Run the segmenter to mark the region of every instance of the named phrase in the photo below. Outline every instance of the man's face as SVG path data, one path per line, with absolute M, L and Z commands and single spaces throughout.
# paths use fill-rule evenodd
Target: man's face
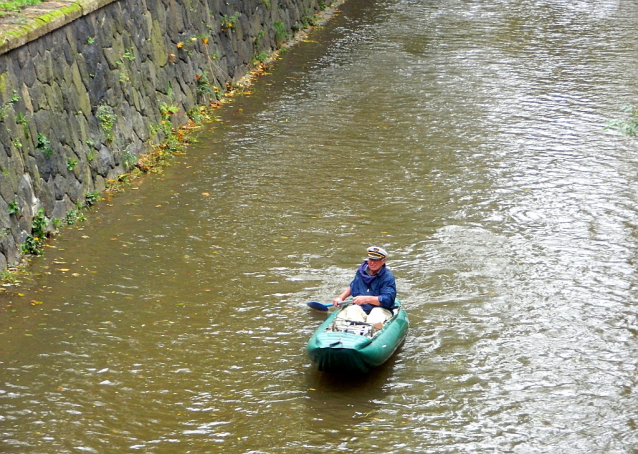
M 380 260 L 376 260 L 368 259 L 367 262 L 369 268 L 372 273 L 372 274 L 376 274 L 383 265 L 385 263 L 385 259 Z

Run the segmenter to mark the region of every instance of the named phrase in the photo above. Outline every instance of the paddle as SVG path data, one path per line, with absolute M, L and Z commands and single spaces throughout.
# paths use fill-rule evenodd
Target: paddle
M 331 303 L 322 303 L 313 301 L 311 302 L 307 302 L 307 304 L 310 308 L 321 311 L 328 311 L 329 308 L 333 306 L 333 304 Z

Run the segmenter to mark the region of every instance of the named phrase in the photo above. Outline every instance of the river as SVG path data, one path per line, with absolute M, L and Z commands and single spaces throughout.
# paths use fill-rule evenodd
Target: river
M 329 23 L 292 49 L 244 95 L 218 111 L 220 116 L 166 172 L 136 181 L 131 189 L 100 202 L 83 224 L 64 230 L 31 266 L 34 281 L 0 295 L 0 451 L 8 453 L 298 453 L 302 452 L 413 453 L 511 452 L 520 453 L 634 453 L 638 447 L 637 338 L 638 143 L 603 126 L 638 96 L 638 11 L 634 2 L 617 0 L 349 0 Z M 348 284 L 370 244 L 384 246 L 412 325 L 405 343 L 388 363 L 362 378 L 319 373 L 304 355 L 305 343 L 326 315 L 307 309 L 306 300 L 330 301 Z

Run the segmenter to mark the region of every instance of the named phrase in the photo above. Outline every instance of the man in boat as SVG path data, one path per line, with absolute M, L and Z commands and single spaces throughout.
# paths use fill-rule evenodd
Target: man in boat
M 339 313 L 338 318 L 369 323 L 370 325 L 382 324 L 393 316 L 392 311 L 395 305 L 396 291 L 395 279 L 392 273 L 386 266 L 387 253 L 385 249 L 376 246 L 367 247 L 367 258 L 358 269 L 352 282 L 338 297 L 333 300 L 333 305 L 338 306 L 348 297 L 353 296 L 353 304 Z

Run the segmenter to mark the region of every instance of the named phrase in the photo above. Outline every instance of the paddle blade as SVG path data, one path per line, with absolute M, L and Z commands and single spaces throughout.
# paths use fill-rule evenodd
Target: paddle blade
M 307 304 L 310 308 L 321 311 L 328 311 L 328 308 L 332 306 L 332 304 L 330 303 L 311 302 L 307 302 Z

